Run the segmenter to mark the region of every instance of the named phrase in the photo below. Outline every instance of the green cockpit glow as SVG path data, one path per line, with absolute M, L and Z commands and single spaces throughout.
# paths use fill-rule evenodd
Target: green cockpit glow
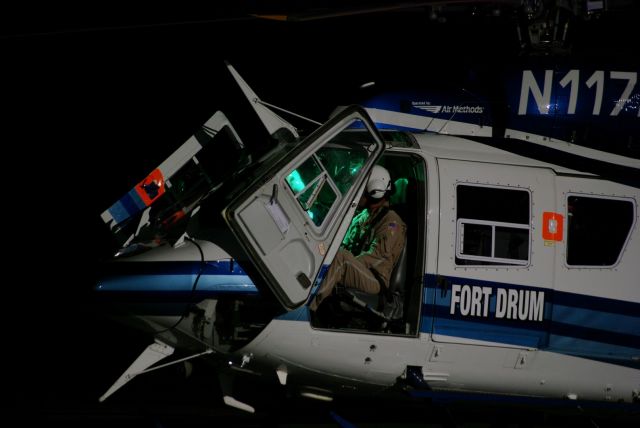
M 297 193 L 303 190 L 305 186 L 305 185 L 300 174 L 297 170 L 293 170 L 287 177 L 286 179 L 289 185 L 294 192 Z
M 326 145 L 318 149 L 315 153 L 289 172 L 285 179 L 288 186 L 302 209 L 315 226 L 321 227 L 330 216 L 338 200 L 349 192 L 370 155 L 367 146 L 362 145 L 358 139 L 356 144 L 348 138 L 336 145 Z
M 395 182 L 395 191 L 391 198 L 391 204 L 397 204 L 406 203 L 406 196 L 408 184 L 408 179 L 404 178 L 398 178 Z

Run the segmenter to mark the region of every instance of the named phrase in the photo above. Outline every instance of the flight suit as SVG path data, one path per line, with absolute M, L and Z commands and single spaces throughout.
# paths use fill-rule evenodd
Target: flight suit
M 331 294 L 336 284 L 340 283 L 347 287 L 373 294 L 379 293 L 381 284 L 388 289 L 391 274 L 404 246 L 406 235 L 406 225 L 394 211 L 390 210 L 387 203 L 374 213 L 364 210 L 353 220 L 340 248 L 337 253 L 315 298 L 310 305 L 310 310 L 315 311 L 323 300 Z

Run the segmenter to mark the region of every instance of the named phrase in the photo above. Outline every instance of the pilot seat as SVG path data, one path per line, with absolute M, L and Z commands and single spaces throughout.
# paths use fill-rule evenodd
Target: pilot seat
M 356 289 L 347 288 L 340 284 L 336 285 L 336 296 L 340 302 L 341 309 L 346 312 L 360 312 L 366 315 L 369 319 L 368 326 L 377 329 L 387 329 L 392 327 L 391 324 L 402 324 L 404 312 L 404 289 L 406 282 L 407 260 L 407 245 L 406 242 L 391 275 L 388 290 L 382 285 L 380 293 L 376 294 L 367 293 Z

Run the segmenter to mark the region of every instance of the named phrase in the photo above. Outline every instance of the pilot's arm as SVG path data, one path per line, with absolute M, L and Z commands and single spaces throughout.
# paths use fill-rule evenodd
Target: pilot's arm
M 368 213 L 364 210 L 353 218 L 342 243 L 342 248 L 350 252 L 356 256 L 361 253 L 363 249 L 363 245 L 366 240 L 366 236 L 364 236 L 366 229 L 362 226 L 368 218 Z

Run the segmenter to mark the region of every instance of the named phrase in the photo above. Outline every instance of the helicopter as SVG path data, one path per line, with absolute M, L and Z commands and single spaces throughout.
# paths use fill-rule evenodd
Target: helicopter
M 417 97 L 408 104 L 392 93 L 385 102 L 338 108 L 328 121 L 305 136 L 275 112 L 278 108 L 262 100 L 230 64 L 229 71 L 276 145 L 258 155 L 250 150 L 231 120 L 220 110 L 170 156 L 100 216 L 120 245 L 95 288 L 95 295 L 113 316 L 149 335 L 152 342 L 100 398 L 102 402 L 135 377 L 152 370 L 196 358 L 211 361 L 218 369 L 225 404 L 251 413 L 255 408 L 233 396 L 235 376 L 273 380 L 307 398 L 329 401 L 342 394 L 361 395 L 402 391 L 409 398 L 508 399 L 586 407 L 590 405 L 637 406 L 640 398 L 640 332 L 637 259 L 640 255 L 637 220 L 639 160 L 586 147 L 577 152 L 568 141 L 548 147 L 555 139 L 525 129 L 494 136 L 494 128 L 477 119 L 487 112 L 482 106 Z M 331 298 L 327 317 L 311 314 L 308 306 L 341 244 L 373 165 L 385 166 L 397 182 L 390 202 L 410 230 L 403 258 L 395 266 L 390 283 L 401 305 L 390 313 L 385 298 L 342 289 Z M 551 82 L 522 71 L 521 109 L 533 105 L 544 116 Z M 626 101 L 619 111 L 637 118 L 638 105 Z M 555 84 L 568 81 L 581 75 L 571 71 Z M 523 141 L 541 149 L 523 152 Z M 181 357 L 158 365 L 177 352 Z

